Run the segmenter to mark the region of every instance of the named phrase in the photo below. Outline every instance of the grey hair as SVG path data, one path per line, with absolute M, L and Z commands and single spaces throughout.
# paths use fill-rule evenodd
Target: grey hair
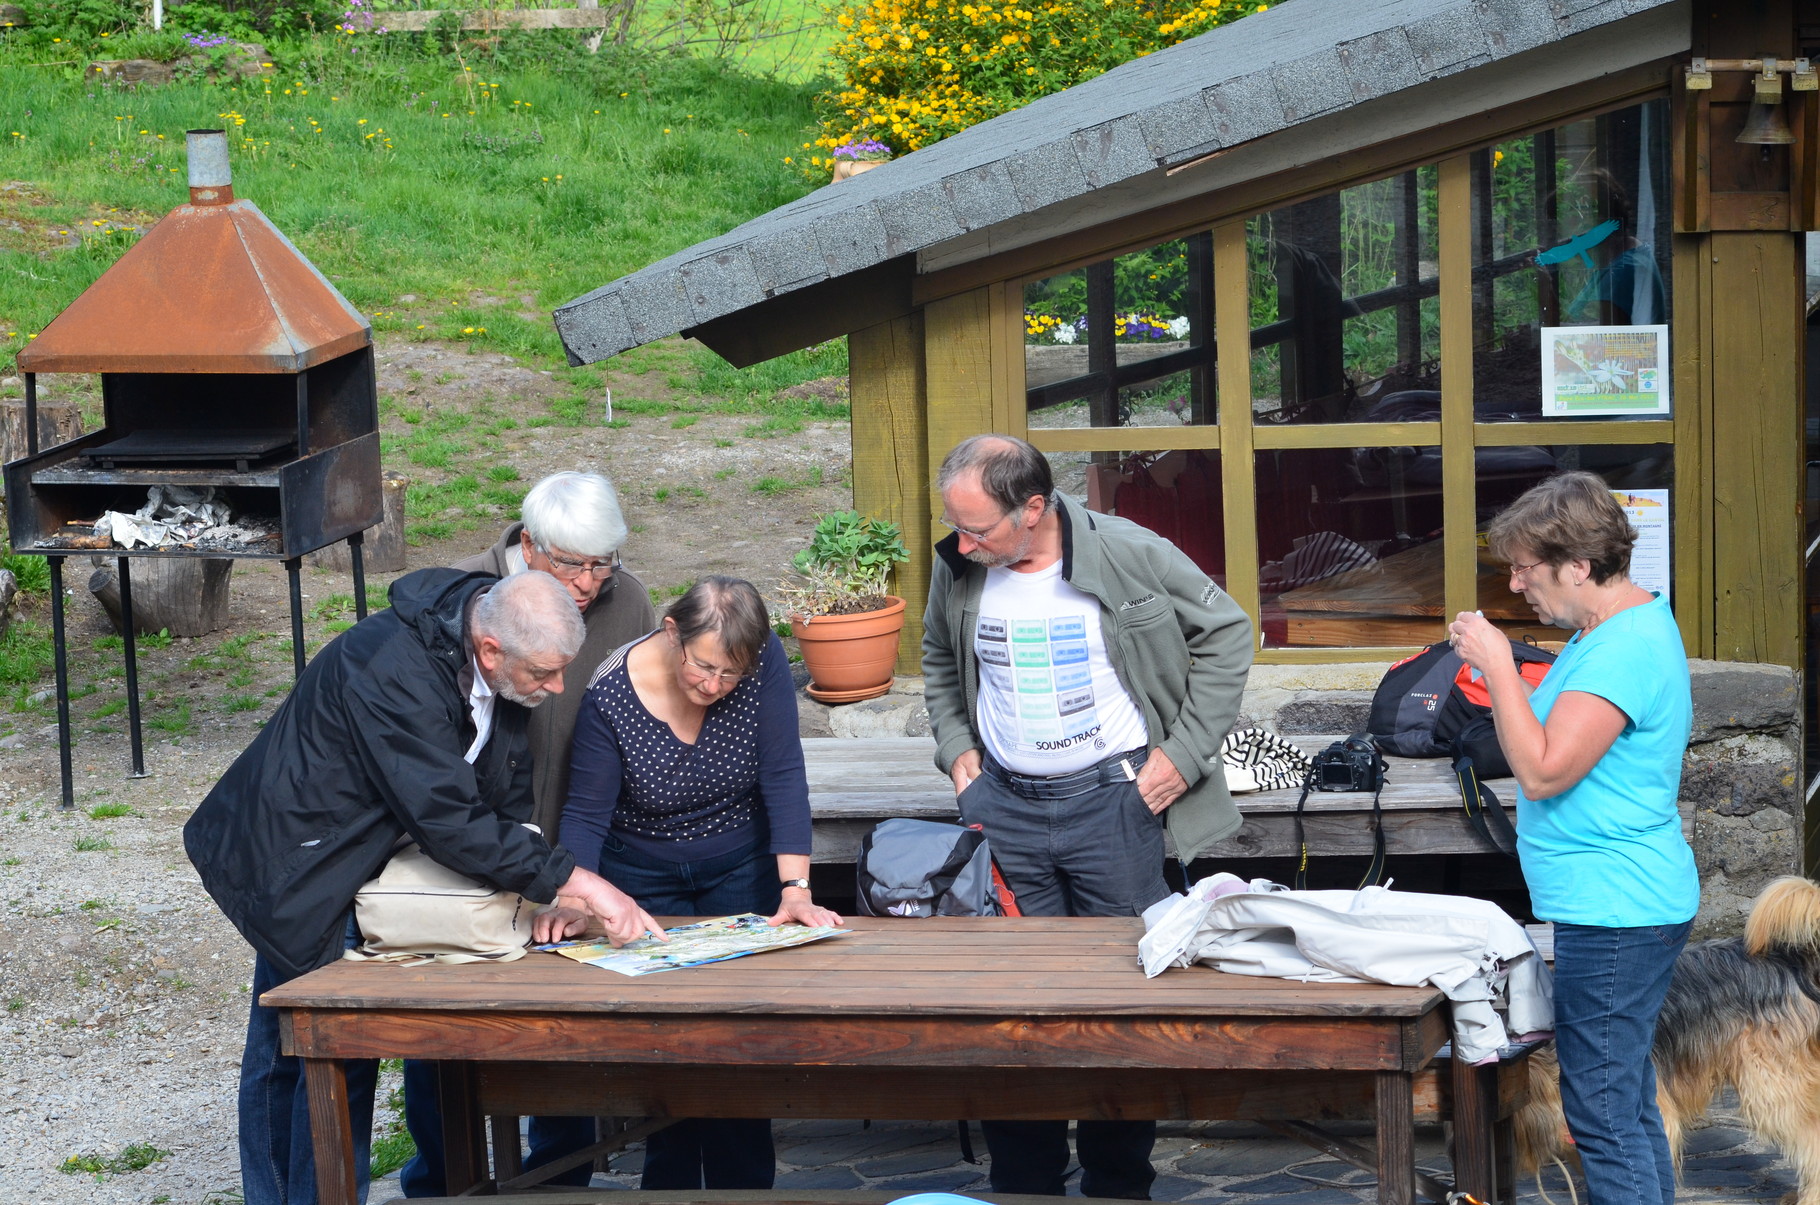
M 716 634 L 736 668 L 744 672 L 754 672 L 772 633 L 764 600 L 755 587 L 747 580 L 721 575 L 710 575 L 697 580 L 667 611 L 666 618 L 675 622 L 679 641 L 685 645 L 706 634 Z
M 621 548 L 628 531 L 614 486 L 601 474 L 565 470 L 542 479 L 527 494 L 520 510 L 524 528 L 536 545 L 547 553 L 552 545 L 583 557 L 603 557 Z
M 520 663 L 554 654 L 566 662 L 574 659 L 581 647 L 586 630 L 579 610 L 563 585 L 547 573 L 525 570 L 506 577 L 480 595 L 472 609 L 469 628 L 475 641 L 486 635 L 497 641 L 507 660 Z
M 943 460 L 937 475 L 937 492 L 946 490 L 958 479 L 969 472 L 978 472 L 983 491 L 1008 514 L 1023 507 L 1030 497 L 1041 495 L 1046 510 L 1055 506 L 1053 475 L 1047 458 L 1031 444 L 1017 437 L 988 433 L 968 437 L 955 446 Z

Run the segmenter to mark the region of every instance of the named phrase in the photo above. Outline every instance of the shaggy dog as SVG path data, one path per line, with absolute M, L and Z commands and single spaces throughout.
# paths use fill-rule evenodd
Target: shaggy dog
M 1658 1083 L 1658 1101 L 1671 1149 L 1679 1152 L 1687 1126 L 1703 1114 L 1720 1088 L 1729 1082 L 1736 1090 L 1745 1122 L 1762 1138 L 1776 1145 L 1798 1171 L 1797 1205 L 1820 1205 L 1820 885 L 1796 875 L 1774 880 L 1754 901 L 1743 937 L 1704 941 L 1687 947 L 1678 960 L 1651 1047 Z M 1533 1175 L 1541 1161 L 1569 1154 L 1552 1049 L 1539 1053 L 1530 1081 L 1531 1099 L 1515 1119 L 1520 1165 Z

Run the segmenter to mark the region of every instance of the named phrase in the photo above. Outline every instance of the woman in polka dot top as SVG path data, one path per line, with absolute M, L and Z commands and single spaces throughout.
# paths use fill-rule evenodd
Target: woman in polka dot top
M 839 925 L 838 915 L 813 903 L 808 886 L 811 820 L 793 683 L 783 646 L 770 628 L 764 602 L 749 581 L 712 575 L 699 581 L 671 607 L 658 630 L 614 652 L 594 673 L 577 721 L 561 841 L 583 866 L 596 869 L 652 915 L 707 916 L 758 911 L 774 924 Z M 770 1189 L 773 1183 L 774 1156 L 768 1120 L 686 1119 L 648 1138 L 642 1184 L 645 1189 Z

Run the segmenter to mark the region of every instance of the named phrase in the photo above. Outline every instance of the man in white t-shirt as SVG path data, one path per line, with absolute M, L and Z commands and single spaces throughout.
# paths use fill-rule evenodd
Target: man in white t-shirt
M 1242 823 L 1224 783 L 1219 747 L 1235 718 L 1254 647 L 1251 623 L 1239 607 L 1176 546 L 1128 520 L 1091 512 L 1055 492 L 1047 458 L 1024 440 L 985 434 L 961 442 L 944 461 L 937 479 L 950 536 L 938 544 L 925 619 L 923 667 L 939 766 L 953 778 L 963 819 L 983 826 L 998 862 L 1025 915 L 1137 915 L 1170 891 L 1163 875 L 1165 826 L 1185 863 Z M 1065 1122 L 983 1122 L 996 1192 L 1062 1195 L 1069 1157 Z M 1084 1122 L 1077 1129 L 1083 1196 L 1146 1199 L 1152 1179 L 1153 1121 Z

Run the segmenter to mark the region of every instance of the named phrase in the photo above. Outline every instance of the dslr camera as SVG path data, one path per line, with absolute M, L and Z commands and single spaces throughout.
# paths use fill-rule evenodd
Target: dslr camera
M 1383 785 L 1387 767 L 1370 735 L 1356 734 L 1343 741 L 1334 742 L 1313 758 L 1311 773 L 1314 788 L 1321 791 L 1346 792 L 1378 791 Z

